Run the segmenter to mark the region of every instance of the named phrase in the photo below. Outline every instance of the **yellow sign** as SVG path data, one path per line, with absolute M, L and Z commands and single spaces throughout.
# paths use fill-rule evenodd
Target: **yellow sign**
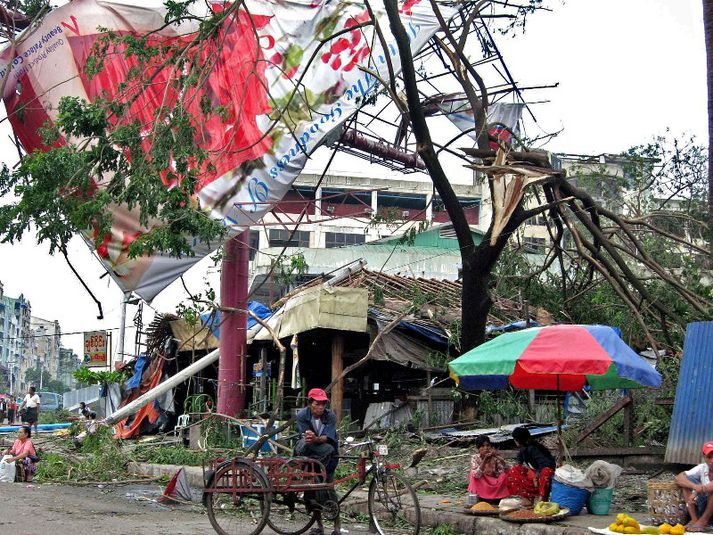
M 105 367 L 108 365 L 107 352 L 107 331 L 92 331 L 84 333 L 84 353 L 83 364 L 88 367 Z

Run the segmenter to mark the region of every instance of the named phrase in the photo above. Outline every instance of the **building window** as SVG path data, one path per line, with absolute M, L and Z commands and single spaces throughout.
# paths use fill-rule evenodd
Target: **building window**
M 361 244 L 365 243 L 365 234 L 339 233 L 326 232 L 326 248 L 334 248 L 353 245 Z
M 526 253 L 535 254 L 544 254 L 545 250 L 546 242 L 546 238 L 525 237 L 523 240 L 524 249 Z
M 541 214 L 531 218 L 526 221 L 526 225 L 535 226 L 546 226 L 546 223 L 545 216 Z
M 310 231 L 295 231 L 294 234 L 290 230 L 284 229 L 269 229 L 269 247 L 297 247 L 308 248 L 310 245 Z M 291 238 L 289 237 L 293 234 Z
M 259 231 L 255 230 L 250 230 L 249 235 L 249 259 L 250 261 L 254 260 L 256 254 L 259 249 L 260 235 Z

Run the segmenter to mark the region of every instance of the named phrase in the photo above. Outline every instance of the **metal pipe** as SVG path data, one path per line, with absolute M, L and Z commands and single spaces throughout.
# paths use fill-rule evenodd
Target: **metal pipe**
M 173 376 L 160 383 L 154 388 L 125 406 L 120 408 L 110 416 L 103 421 L 107 424 L 113 425 L 133 414 L 146 405 L 198 372 L 217 361 L 221 352 L 216 349 L 189 366 L 183 370 L 179 371 Z

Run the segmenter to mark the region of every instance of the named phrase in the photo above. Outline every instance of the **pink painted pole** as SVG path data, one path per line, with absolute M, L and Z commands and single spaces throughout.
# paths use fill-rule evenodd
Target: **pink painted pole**
M 245 409 L 245 387 L 246 365 L 245 360 L 246 348 L 247 316 L 246 312 L 233 312 L 221 311 L 219 372 L 218 377 L 218 398 L 217 409 L 219 413 L 235 417 Z M 247 310 L 249 258 L 249 249 L 248 245 L 249 231 L 245 231 L 226 243 L 222 262 L 221 281 L 221 303 L 223 307 Z

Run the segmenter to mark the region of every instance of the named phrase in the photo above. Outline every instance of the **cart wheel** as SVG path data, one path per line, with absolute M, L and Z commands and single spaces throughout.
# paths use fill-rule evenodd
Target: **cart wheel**
M 369 514 L 377 530 L 380 535 L 418 535 L 420 528 L 421 519 L 419 502 L 415 491 L 405 478 L 398 473 L 386 472 L 373 478 L 369 487 L 368 500 Z
M 340 513 L 340 506 L 338 502 L 333 500 L 328 500 L 322 504 L 322 511 L 323 517 L 327 520 L 331 521 L 335 521 L 339 517 Z
M 270 509 L 270 513 L 267 524 L 271 530 L 281 535 L 298 535 L 308 530 L 315 523 L 318 513 L 314 508 L 308 507 L 303 493 L 288 492 L 283 494 L 273 495 Z
M 203 495 L 203 501 L 211 524 L 219 535 L 258 535 L 263 529 L 270 513 L 270 495 L 268 481 L 263 471 L 250 461 L 243 459 L 225 462 L 218 467 L 206 486 L 206 490 Z

